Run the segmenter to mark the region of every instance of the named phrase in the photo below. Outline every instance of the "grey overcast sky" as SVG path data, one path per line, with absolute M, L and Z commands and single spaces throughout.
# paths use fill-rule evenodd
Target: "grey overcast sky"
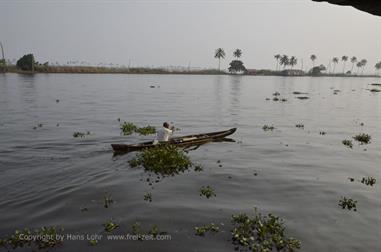
M 233 49 L 240 48 L 243 52 L 243 60 L 247 68 L 275 68 L 275 62 L 273 56 L 278 53 L 297 57 L 299 69 L 302 58 L 305 68 L 312 66 L 308 56 L 313 53 L 318 57 L 317 64 L 327 64 L 332 57 L 345 55 L 368 59 L 367 72 L 374 72 L 374 64 L 381 60 L 381 18 L 357 10 L 351 7 L 341 7 L 323 3 L 316 3 L 309 0 L 147 0 L 49 0 L 0 0 L 0 38 L 5 48 L 6 58 L 13 59 L 28 53 L 34 53 L 37 60 L 64 63 L 70 60 L 88 61 L 94 63 L 103 62 L 128 65 L 129 60 L 132 66 L 173 66 L 178 65 L 196 67 L 217 67 L 218 63 L 214 57 L 214 50 L 219 47 L 224 48 L 227 55 L 222 65 L 225 69 L 232 58 Z

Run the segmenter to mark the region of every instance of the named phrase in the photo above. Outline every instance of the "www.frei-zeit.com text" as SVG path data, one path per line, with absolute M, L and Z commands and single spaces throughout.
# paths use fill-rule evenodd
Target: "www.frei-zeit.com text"
M 167 234 L 158 235 L 148 234 L 109 234 L 105 235 L 97 234 L 67 234 L 45 235 L 36 235 L 20 234 L 19 239 L 23 240 L 32 241 L 47 241 L 51 240 L 62 241 L 66 240 L 67 241 L 84 241 L 99 240 L 97 241 L 104 240 L 108 240 L 119 241 L 123 240 L 130 241 L 136 241 L 140 240 L 147 241 L 165 241 L 172 240 L 171 235 Z

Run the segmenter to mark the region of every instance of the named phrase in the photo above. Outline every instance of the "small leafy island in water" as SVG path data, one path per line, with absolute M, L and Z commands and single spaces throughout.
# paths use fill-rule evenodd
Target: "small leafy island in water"
M 279 92 L 275 92 L 274 94 L 273 92 L 273 96 L 280 96 L 280 93 Z
M 381 92 L 381 90 L 373 88 L 374 89 L 370 89 L 370 92 Z
M 283 220 L 276 216 L 269 214 L 267 216 L 263 216 L 255 210 L 255 217 L 250 217 L 246 214 L 232 215 L 232 222 L 233 226 L 232 235 L 232 240 L 236 250 L 244 251 L 248 250 L 257 252 L 268 251 L 268 252 L 277 251 L 291 252 L 301 248 L 301 243 L 299 240 L 292 238 L 287 238 L 285 235 L 285 229 Z
M 279 98 L 278 97 L 274 97 L 273 100 L 274 101 L 279 101 Z
M 307 94 L 309 93 L 304 92 L 294 91 L 293 94 L 296 95 Z
M 174 145 L 162 144 L 145 150 L 137 154 L 135 158 L 130 160 L 129 163 L 132 168 L 140 166 L 144 167 L 145 171 L 154 173 L 163 177 L 169 176 L 173 176 L 185 171 L 194 166 L 193 164 L 183 150 L 179 149 Z
M 343 197 L 341 197 L 340 201 L 339 199 L 339 203 L 338 205 L 344 209 L 352 210 L 353 208 L 353 211 L 357 211 L 357 201 L 354 200 L 349 198 Z
M 271 125 L 272 126 L 267 125 L 265 125 L 261 128 L 265 131 L 272 131 L 276 128 L 275 127 Z
M 216 233 L 219 232 L 219 227 L 214 224 L 215 223 L 209 223 L 211 224 L 204 225 L 200 227 L 195 227 L 195 235 L 200 236 L 204 236 L 206 232 L 212 232 Z
M 148 192 L 144 194 L 144 200 L 150 202 L 152 202 L 152 194 L 149 192 Z
M 296 124 L 295 126 L 298 128 L 303 129 L 304 129 L 304 124 Z
M 359 134 L 353 137 L 353 139 L 357 140 L 356 141 L 360 142 L 360 144 L 369 144 L 371 139 L 371 136 L 367 134 L 361 133 L 363 134 Z
M 351 177 L 350 177 L 347 179 L 351 181 L 349 182 L 354 182 L 355 178 Z
M 126 135 L 131 135 L 137 128 L 137 126 L 130 122 L 124 122 L 124 123 L 120 125 L 120 128 L 123 134 Z
M 370 85 L 377 86 L 381 86 L 381 84 L 375 83 L 374 83 Z
M 298 96 L 300 97 L 296 97 L 296 98 L 302 100 L 306 100 L 310 98 L 306 96 Z
M 146 135 L 155 134 L 156 132 L 156 128 L 152 126 L 149 125 L 145 127 L 141 127 L 139 128 L 134 124 L 130 122 L 125 122 L 119 126 L 123 135 L 130 135 L 135 132 L 141 135 Z
M 204 196 L 209 199 L 210 198 L 212 197 L 216 197 L 216 195 L 213 188 L 208 185 L 209 186 L 202 186 L 200 189 L 200 196 Z
M 353 148 L 353 144 L 351 140 L 343 140 L 342 143 L 346 146 L 350 148 Z
M 148 125 L 149 126 L 138 128 L 136 129 L 135 132 L 141 135 L 146 135 L 155 134 L 156 132 L 156 128 L 152 126 Z
M 328 134 L 324 131 L 320 131 L 319 134 L 321 135 L 325 135 Z
M 111 220 L 109 221 L 104 224 L 103 223 L 104 229 L 107 232 L 111 232 L 119 227 L 113 220 Z
M 25 247 L 30 247 L 34 252 L 36 248 L 37 249 L 45 249 L 52 248 L 56 246 L 61 244 L 62 242 L 58 235 L 63 232 L 64 228 L 48 227 L 43 227 L 33 231 L 27 228 L 21 231 L 17 230 L 9 237 L 4 239 L 0 239 L 0 248 L 3 247 L 9 250 L 10 248 L 15 249 Z M 37 239 L 24 239 L 28 236 L 37 237 Z
M 73 135 L 74 138 L 78 138 L 78 137 L 82 138 L 85 137 L 86 134 L 82 132 L 74 132 Z
M 376 179 L 372 177 L 363 177 L 361 181 L 361 183 L 362 183 L 369 186 L 374 186 L 372 185 L 376 184 Z
M 199 165 L 195 165 L 194 167 L 194 171 L 199 172 L 203 171 L 203 167 L 202 166 L 198 164 Z
M 114 202 L 110 194 L 106 194 L 104 197 L 104 206 L 105 208 L 109 208 L 110 205 L 114 203 Z

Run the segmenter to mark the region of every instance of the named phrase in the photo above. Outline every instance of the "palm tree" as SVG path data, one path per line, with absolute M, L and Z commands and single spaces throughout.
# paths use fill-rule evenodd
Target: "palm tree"
M 289 61 L 289 65 L 291 66 L 291 69 L 293 69 L 293 66 L 297 65 L 297 58 L 293 56 L 292 56 Z
M 335 57 L 332 59 L 333 65 L 334 63 L 333 73 L 335 73 L 335 69 L 337 64 L 338 64 L 339 60 L 337 57 Z
M 220 72 L 220 64 L 221 58 L 224 59 L 225 57 L 225 53 L 223 48 L 219 48 L 215 50 L 215 56 L 213 57 L 218 58 L 219 62 L 218 68 Z
M 348 56 L 342 56 L 341 60 L 343 61 L 343 75 L 345 72 L 346 63 L 348 60 Z
M 316 55 L 312 54 L 310 57 L 310 58 L 313 63 L 313 67 L 314 69 L 315 60 L 317 59 Z
M 359 71 L 359 70 L 362 66 L 362 63 L 361 62 L 357 62 L 356 67 L 357 65 L 357 76 Z
M 357 59 L 354 55 L 351 59 L 352 66 L 351 71 L 352 74 L 353 70 L 354 66 L 357 61 Z
M 242 51 L 240 49 L 236 49 L 233 53 L 233 56 L 237 58 L 238 60 L 242 55 Z
M 366 59 L 362 59 L 361 62 L 363 70 L 362 68 L 362 75 L 364 73 L 364 69 L 367 63 L 367 60 Z
M 279 68 L 279 61 L 281 57 L 281 55 L 279 54 L 277 54 L 273 57 L 276 59 L 277 63 L 276 68 L 276 72 Z
M 280 65 L 283 65 L 283 69 L 285 69 L 286 66 L 289 65 L 290 61 L 289 63 L 289 59 L 287 55 L 283 55 L 280 59 Z

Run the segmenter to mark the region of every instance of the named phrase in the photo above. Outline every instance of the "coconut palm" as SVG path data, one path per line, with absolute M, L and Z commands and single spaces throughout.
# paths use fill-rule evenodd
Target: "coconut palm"
M 359 63 L 358 61 L 356 65 L 357 67 L 357 76 L 359 72 L 359 70 L 362 66 L 361 60 Z
M 362 59 L 361 61 L 362 67 L 362 75 L 364 73 L 364 69 L 367 63 L 367 60 L 366 59 Z
M 224 59 L 225 57 L 225 53 L 223 48 L 219 48 L 215 50 L 215 56 L 213 57 L 218 58 L 219 62 L 218 68 L 220 72 L 220 66 L 221 58 Z
M 286 66 L 289 65 L 290 61 L 289 63 L 289 59 L 287 55 L 283 55 L 280 59 L 280 65 L 283 65 L 283 69 L 285 69 Z
M 354 55 L 351 59 L 352 66 L 351 70 L 351 74 L 353 72 L 353 68 L 354 68 L 356 61 L 357 63 L 357 59 Z
M 335 69 L 337 64 L 338 64 L 339 60 L 337 57 L 335 57 L 332 59 L 333 65 L 334 63 L 333 73 L 335 73 Z
M 343 75 L 345 72 L 346 63 L 348 60 L 348 56 L 342 56 L 341 60 L 343 61 Z
M 238 60 L 242 55 L 242 51 L 240 49 L 236 49 L 233 53 L 233 56 L 237 58 Z
M 297 58 L 293 56 L 292 56 L 289 61 L 289 64 L 291 67 L 292 70 L 294 66 L 297 65 Z
M 311 60 L 313 64 L 313 67 L 311 68 L 314 68 L 315 60 L 317 59 L 316 55 L 312 54 L 310 57 Z
M 275 58 L 277 63 L 276 68 L 276 72 L 279 68 L 279 61 L 281 57 L 281 55 L 279 54 L 277 54 L 273 57 Z

